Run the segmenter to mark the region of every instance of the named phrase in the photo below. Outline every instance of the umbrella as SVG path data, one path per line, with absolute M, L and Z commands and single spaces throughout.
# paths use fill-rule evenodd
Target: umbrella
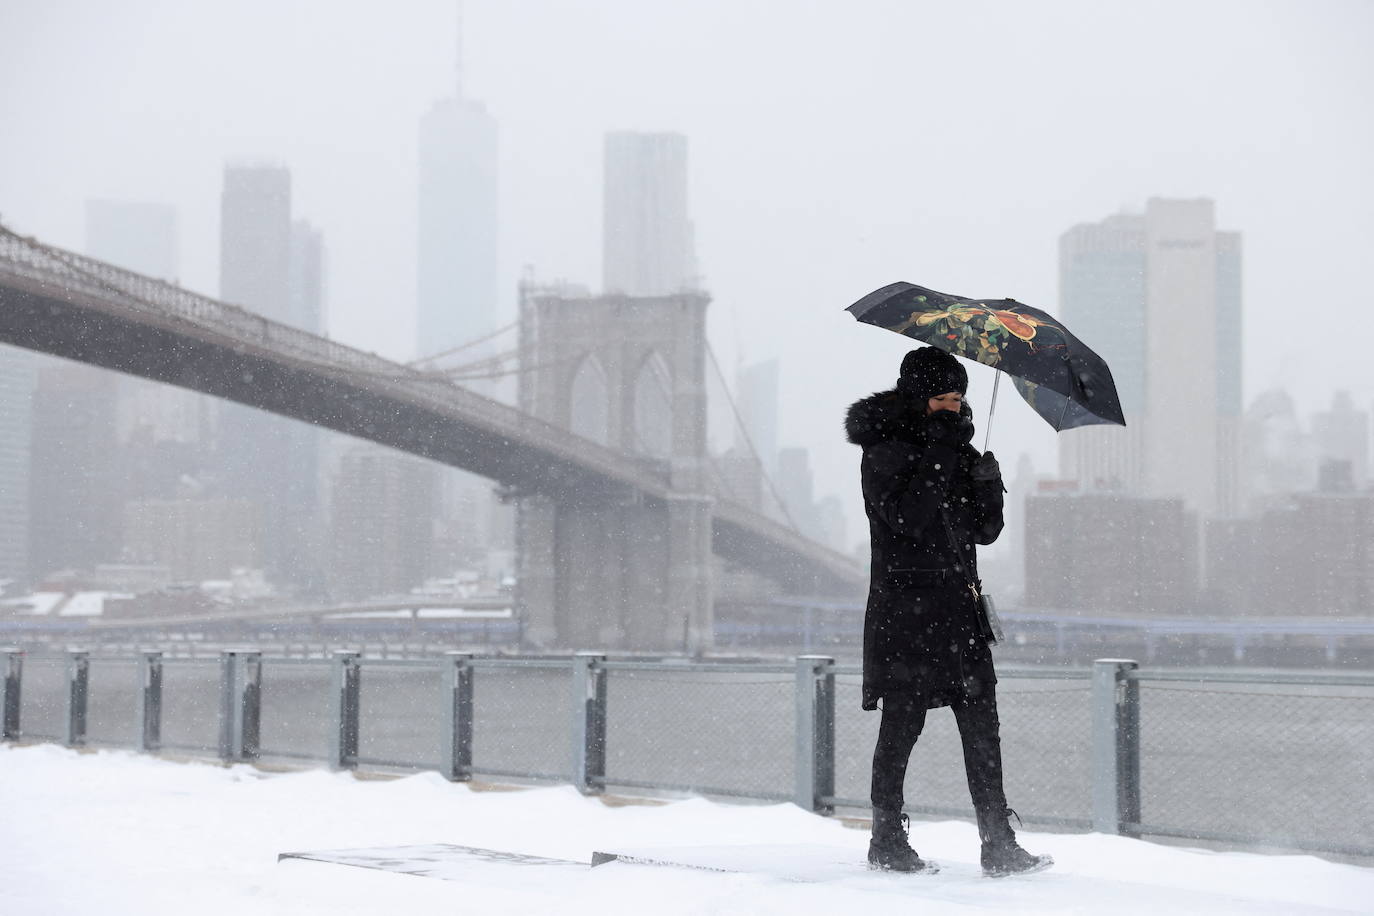
M 1095 424 L 1126 425 L 1111 372 L 1105 361 L 1070 332 L 1064 324 L 1043 311 L 1011 299 L 977 300 L 938 292 L 912 284 L 899 281 L 876 290 L 846 308 L 858 321 L 890 330 L 964 358 L 992 366 L 1011 377 L 1020 396 L 1057 431 Z

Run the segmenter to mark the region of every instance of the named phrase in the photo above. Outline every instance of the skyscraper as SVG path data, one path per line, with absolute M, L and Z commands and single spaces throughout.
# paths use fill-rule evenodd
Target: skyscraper
M 1319 461 L 1338 461 L 1348 465 L 1353 486 L 1362 490 L 1369 476 L 1369 457 L 1370 419 L 1368 413 L 1356 409 L 1353 399 L 1347 391 L 1339 391 L 1334 396 L 1330 410 L 1316 413 L 1313 418 L 1313 434 L 1316 441 Z
M 742 454 L 750 455 L 756 452 L 763 474 L 774 479 L 778 470 L 779 360 L 771 359 L 740 368 L 736 374 L 736 387 L 742 424 L 735 427 L 735 446 Z
M 1241 338 L 1240 234 L 1216 231 L 1213 201 L 1150 199 L 1144 214 L 1120 214 L 1070 229 L 1060 239 L 1061 315 L 1078 336 L 1104 357 L 1111 366 L 1128 424 L 1126 429 L 1095 427 L 1063 433 L 1061 440 L 1061 474 L 1091 489 L 1113 489 L 1145 496 L 1178 497 L 1204 516 L 1235 512 L 1239 506 L 1237 463 L 1241 412 Z
M 291 249 L 288 273 L 288 312 L 287 323 L 317 335 L 323 334 L 325 330 L 324 299 L 323 245 L 321 232 L 308 221 L 298 219 L 291 223 Z
M 123 504 L 122 474 L 116 431 L 116 389 L 107 370 L 64 361 L 42 366 L 33 398 L 31 453 L 29 477 L 30 569 L 36 579 L 64 569 L 90 570 L 98 564 L 118 561 L 122 540 Z
M 498 326 L 497 233 L 498 124 L 481 102 L 463 97 L 461 87 L 457 96 L 436 102 L 420 123 L 417 286 L 418 304 L 416 353 L 419 358 L 441 353 L 495 330 Z M 478 358 L 485 353 L 464 351 L 464 358 Z
M 472 346 L 463 346 L 497 331 L 502 319 L 498 273 L 498 163 L 499 133 L 497 121 L 480 101 L 468 97 L 463 85 L 461 13 L 460 9 L 455 94 L 435 103 L 419 124 L 416 357 L 441 357 L 429 368 L 471 363 L 493 357 L 504 348 L 501 339 L 488 339 Z M 424 524 L 440 518 L 443 529 L 459 532 L 482 547 L 491 546 L 494 533 L 487 520 L 511 511 L 495 507 L 490 483 L 470 473 L 448 468 L 438 473 L 435 500 L 422 508 Z M 505 398 L 512 383 L 509 379 L 463 378 L 460 383 L 488 397 Z M 460 346 L 463 351 L 442 357 Z
M 663 296 L 698 287 L 692 235 L 687 203 L 687 137 L 676 133 L 610 132 L 605 137 L 603 284 L 606 292 L 638 296 Z
M 1245 412 L 1242 428 L 1242 454 L 1241 469 L 1246 499 L 1244 509 L 1249 513 L 1258 514 L 1269 508 L 1287 503 L 1291 493 L 1313 489 L 1317 483 L 1317 468 L 1323 452 L 1315 438 L 1305 430 L 1294 401 L 1289 393 L 1280 389 L 1269 389 L 1255 397 Z
M 276 321 L 318 334 L 322 310 L 321 248 L 318 233 L 304 225 L 293 228 L 291 216 L 291 178 L 287 168 L 268 165 L 231 165 L 225 169 L 221 226 L 221 298 Z M 217 445 L 223 496 L 255 500 L 260 505 L 263 530 L 260 540 L 264 564 L 276 581 L 310 589 L 319 584 L 318 529 L 319 524 L 318 429 L 238 404 L 225 404 L 221 412 Z
M 88 200 L 86 206 L 86 254 L 137 273 L 173 282 L 179 273 L 176 210 L 168 205 L 139 201 Z M 121 441 L 126 441 L 140 429 L 145 429 L 153 440 L 192 443 L 204 441 L 218 409 L 213 399 L 175 386 L 147 381 L 130 376 L 114 376 L 119 390 L 119 428 Z
M 784 503 L 787 516 L 802 534 L 817 540 L 823 539 L 815 504 L 813 474 L 810 466 L 809 451 L 802 447 L 789 447 L 778 451 L 777 461 L 776 485 Z
M 290 322 L 291 198 L 291 176 L 285 167 L 273 165 L 237 164 L 225 168 L 221 204 L 220 298 L 278 322 Z

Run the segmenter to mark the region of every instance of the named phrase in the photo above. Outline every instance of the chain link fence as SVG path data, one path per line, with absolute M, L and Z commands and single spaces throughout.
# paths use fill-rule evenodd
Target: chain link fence
M 94 744 L 133 746 L 138 743 L 137 719 L 140 683 L 138 662 L 134 659 L 92 657 L 89 661 L 89 684 L 98 685 L 99 689 L 89 691 L 86 735 L 88 741 Z
M 219 748 L 221 697 L 221 662 L 215 659 L 168 659 L 163 663 L 161 745 L 165 749 L 215 754 Z M 97 684 L 92 687 L 97 693 L 107 685 Z
M 25 734 L 31 737 L 59 741 L 65 740 L 66 728 L 68 678 L 66 656 L 32 656 L 27 659 L 23 671 L 23 689 L 19 706 Z
M 1014 673 L 1000 673 L 997 688 L 1007 797 L 1024 820 L 1047 825 L 1087 828 L 1090 816 L 1089 799 L 1083 788 L 1091 782 L 1090 738 L 1091 730 L 1090 686 L 1086 672 L 1017 677 Z M 931 710 L 908 767 L 905 791 L 908 809 L 915 813 L 972 818 L 973 813 L 966 782 L 962 749 L 953 713 L 947 707 Z M 872 754 L 882 713 L 861 710 L 861 679 L 857 669 L 841 668 L 837 681 L 836 718 L 836 803 L 862 808 L 868 805 Z
M 565 661 L 552 661 L 533 664 L 474 660 L 473 751 L 472 767 L 475 772 L 518 778 L 569 780 L 572 764 L 569 748 L 572 731 L 573 698 L 570 694 L 571 665 Z
M 364 764 L 438 770 L 443 726 L 442 707 L 437 701 L 442 685 L 441 671 L 431 662 L 388 660 L 365 660 L 360 663 L 359 745 L 357 762 Z
M 610 785 L 683 790 L 708 794 L 778 800 L 791 798 L 794 784 L 795 676 L 792 667 L 770 667 L 747 673 L 700 670 L 673 670 L 674 666 L 609 662 L 605 782 Z
M 330 730 L 334 722 L 331 702 L 333 686 L 332 670 L 325 664 L 311 659 L 281 659 L 264 657 L 262 663 L 260 734 L 260 754 L 265 757 L 275 757 L 318 760 L 326 757 L 330 742 Z
M 1261 838 L 1276 847 L 1319 850 L 1374 849 L 1374 687 L 1249 683 L 1197 685 L 1174 681 L 1156 682 L 1140 675 L 1141 832 L 1207 839 Z
M 368 658 L 284 659 L 243 652 L 205 659 L 33 654 L 1 652 L 5 738 L 171 750 L 231 760 L 282 758 L 411 770 L 436 769 L 450 778 L 495 777 L 572 782 L 584 791 L 636 789 L 794 801 L 817 810 L 867 809 L 871 756 L 881 714 L 860 710 L 860 669 L 812 656 L 793 663 L 698 663 L 610 660 L 597 656 L 557 659 L 471 658 L 408 660 Z M 998 690 L 1008 799 L 1028 823 L 1374 857 L 1374 676 L 1137 671 L 1131 663 L 1101 662 L 1092 670 L 1003 669 Z M 908 770 L 907 801 L 914 814 L 968 817 L 971 811 L 957 729 L 949 709 L 932 709 Z

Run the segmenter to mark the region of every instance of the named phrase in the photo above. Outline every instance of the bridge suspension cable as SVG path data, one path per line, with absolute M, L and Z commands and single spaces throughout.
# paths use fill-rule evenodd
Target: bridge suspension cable
M 478 337 L 474 338 L 456 346 L 411 361 L 406 365 L 417 366 L 426 363 L 432 362 L 463 351 L 497 337 L 519 326 L 519 321 L 517 320 Z
M 523 364 L 519 362 L 507 368 L 506 363 L 512 359 L 517 359 L 533 351 L 533 347 L 527 346 L 509 350 L 483 359 L 438 370 L 423 370 L 428 375 L 456 381 L 474 379 L 493 379 L 536 372 L 544 369 L 576 362 L 584 358 L 584 354 L 576 354 L 536 364 Z M 488 367 L 493 367 L 488 371 L 484 371 Z

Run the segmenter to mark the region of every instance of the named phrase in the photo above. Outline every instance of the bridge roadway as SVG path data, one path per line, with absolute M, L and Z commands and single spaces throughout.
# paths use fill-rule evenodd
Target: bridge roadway
M 0 225 L 0 342 L 38 351 L 217 396 L 404 451 L 491 478 L 513 492 L 544 494 L 559 500 L 666 500 L 671 495 L 666 466 L 650 458 L 615 451 L 459 386 L 444 376 L 396 363 L 157 280 L 26 238 Z M 866 581 L 867 571 L 853 559 L 807 539 L 794 530 L 718 493 L 713 496 L 712 529 L 717 554 L 810 593 L 854 594 Z

